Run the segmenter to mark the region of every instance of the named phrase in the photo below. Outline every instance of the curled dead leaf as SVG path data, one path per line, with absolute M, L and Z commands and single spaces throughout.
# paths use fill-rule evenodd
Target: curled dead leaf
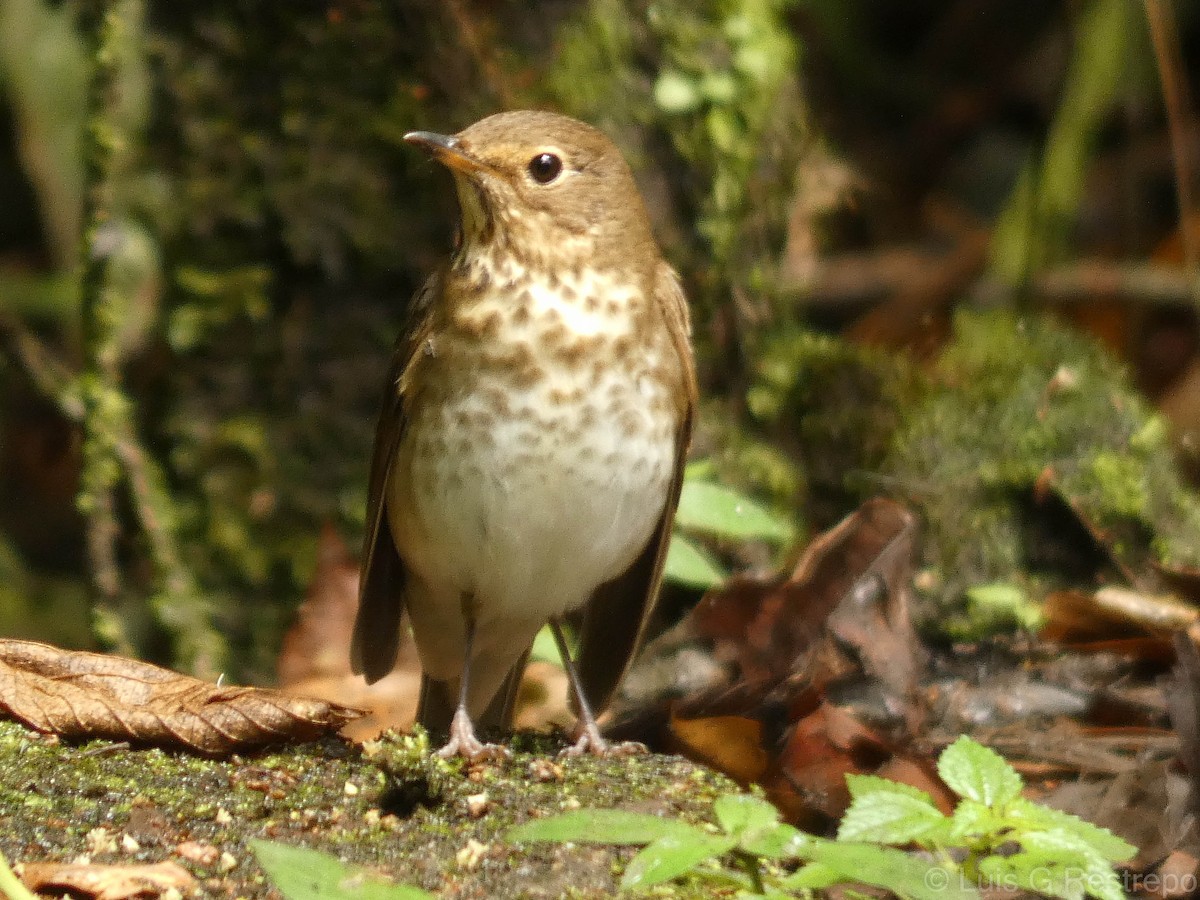
M 274 690 L 234 686 L 222 687 L 140 661 L 103 654 L 65 650 L 42 643 L 0 639 L 0 711 L 38 731 L 69 738 L 106 738 L 184 748 L 207 754 L 221 754 L 264 744 L 312 739 L 362 715 L 361 710 L 325 701 L 289 696 Z
M 181 893 L 195 887 L 193 876 L 175 862 L 165 862 L 148 865 L 110 865 L 33 862 L 24 864 L 21 871 L 21 879 L 32 891 L 47 893 L 70 893 L 99 900 L 121 900 L 159 897 L 171 889 Z

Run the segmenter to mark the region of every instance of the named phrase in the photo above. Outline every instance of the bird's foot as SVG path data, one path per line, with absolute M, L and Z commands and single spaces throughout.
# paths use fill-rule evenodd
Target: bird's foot
M 621 757 L 648 753 L 648 747 L 638 742 L 612 742 L 603 737 L 594 721 L 590 721 L 583 724 L 581 735 L 575 743 L 561 752 L 560 756 L 577 757 L 586 754 L 601 757 Z
M 508 749 L 500 745 L 480 741 L 475 733 L 473 724 L 466 710 L 461 707 L 456 712 L 451 723 L 448 742 L 436 753 L 440 758 L 448 759 L 460 757 L 471 763 L 477 763 L 507 759 L 512 755 Z

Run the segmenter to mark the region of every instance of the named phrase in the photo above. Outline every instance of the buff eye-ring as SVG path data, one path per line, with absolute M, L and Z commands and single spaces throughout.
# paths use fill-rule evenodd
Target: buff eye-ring
M 558 177 L 562 170 L 563 166 L 561 158 L 551 153 L 539 153 L 529 162 L 528 171 L 535 182 L 545 185 L 550 183 Z

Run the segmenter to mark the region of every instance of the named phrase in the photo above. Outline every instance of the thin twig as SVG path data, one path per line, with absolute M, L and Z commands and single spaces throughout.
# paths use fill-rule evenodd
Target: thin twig
M 463 47 L 470 55 L 479 71 L 503 107 L 512 107 L 514 100 L 514 95 L 507 78 L 495 60 L 495 55 L 491 51 L 472 15 L 462 0 L 447 0 L 445 7 L 454 23 L 455 28 Z
M 1161 80 L 1171 146 L 1179 211 L 1179 227 L 1186 271 L 1192 280 L 1192 302 L 1200 309 L 1200 236 L 1196 233 L 1200 225 L 1200 213 L 1197 209 L 1193 190 L 1195 173 L 1191 157 L 1189 132 L 1194 127 L 1184 65 L 1179 45 L 1177 24 L 1170 0 L 1144 0 L 1147 18 Z

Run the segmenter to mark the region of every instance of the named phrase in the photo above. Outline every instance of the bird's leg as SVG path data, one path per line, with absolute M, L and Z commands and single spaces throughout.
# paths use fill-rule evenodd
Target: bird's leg
M 464 658 L 460 681 L 458 704 L 450 726 L 448 742 L 438 751 L 438 756 L 447 759 L 459 756 L 471 762 L 509 757 L 509 751 L 500 745 L 481 742 L 475 734 L 475 729 L 467 708 L 475 622 L 473 616 L 467 615 L 466 620 Z
M 578 705 L 578 714 L 580 735 L 575 744 L 563 751 L 565 755 L 576 756 L 588 753 L 598 756 L 623 755 L 647 752 L 647 748 L 642 744 L 634 742 L 610 742 L 602 736 L 591 707 L 583 691 L 579 676 L 571 659 L 569 649 L 558 619 L 550 619 L 550 625 L 565 669 Z

